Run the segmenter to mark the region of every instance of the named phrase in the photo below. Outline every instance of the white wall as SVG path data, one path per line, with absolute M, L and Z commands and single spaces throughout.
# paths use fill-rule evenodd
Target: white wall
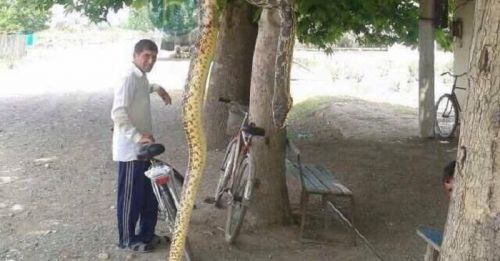
M 454 42 L 454 64 L 453 66 L 454 74 L 460 74 L 469 70 L 469 58 L 472 39 L 473 32 L 474 14 L 474 10 L 475 0 L 456 0 L 456 6 L 457 8 L 455 17 L 462 19 L 462 25 L 463 31 L 462 38 L 455 37 Z M 457 90 L 456 93 L 460 104 L 463 109 L 466 101 L 466 91 L 461 90 Z M 468 87 L 467 78 L 462 76 L 456 84 L 460 87 Z

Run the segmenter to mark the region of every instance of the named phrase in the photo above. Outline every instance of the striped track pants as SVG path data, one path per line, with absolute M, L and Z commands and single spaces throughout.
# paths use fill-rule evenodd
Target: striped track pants
M 137 242 L 141 242 L 148 243 L 153 238 L 155 227 L 157 222 L 158 206 L 157 200 L 153 192 L 150 180 L 143 174 L 149 166 L 149 162 L 139 161 L 131 161 L 127 162 L 118 162 L 117 195 L 117 221 L 119 236 L 119 247 L 124 248 L 129 246 Z

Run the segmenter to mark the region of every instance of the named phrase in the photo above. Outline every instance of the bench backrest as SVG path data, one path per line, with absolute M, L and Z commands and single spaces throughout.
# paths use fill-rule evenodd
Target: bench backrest
M 287 139 L 287 155 L 286 164 L 287 172 L 293 175 L 294 177 L 299 178 L 304 189 L 310 193 L 323 194 L 348 195 L 353 193 L 345 186 L 340 183 L 328 169 L 321 165 L 309 165 L 311 164 L 304 165 L 301 163 L 300 152 L 290 139 Z
M 424 239 L 428 244 L 434 246 L 432 247 L 438 251 L 442 250 L 441 249 L 441 245 L 443 240 L 443 234 L 441 231 L 431 228 L 424 227 L 421 227 L 417 228 L 417 235 L 418 235 Z

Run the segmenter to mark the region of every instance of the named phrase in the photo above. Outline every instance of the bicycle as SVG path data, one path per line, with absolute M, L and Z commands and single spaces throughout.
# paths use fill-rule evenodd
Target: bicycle
M 154 158 L 155 157 L 163 153 L 165 149 L 163 145 L 154 143 L 156 144 L 147 144 L 142 146 L 137 156 L 139 160 L 149 161 L 151 165 L 145 173 L 145 174 L 151 181 L 153 191 L 157 199 L 160 212 L 159 217 L 167 223 L 167 228 L 171 237 L 174 232 L 175 222 L 177 211 L 180 207 L 180 194 L 184 181 L 184 177 L 174 168 L 170 164 Z M 192 260 L 192 256 L 187 239 L 184 254 L 184 260 L 188 261 Z
M 451 93 L 446 93 L 441 96 L 436 103 L 435 107 L 436 111 L 435 126 L 435 135 L 438 139 L 442 140 L 446 140 L 451 138 L 456 129 L 459 122 L 459 116 L 461 109 L 455 91 L 457 89 L 465 90 L 467 88 L 459 87 L 457 85 L 457 79 L 467 74 L 466 72 L 458 75 L 455 75 L 449 72 L 441 73 L 441 76 L 448 75 L 454 77 L 454 81 L 452 87 Z
M 224 194 L 229 195 L 228 202 L 228 210 L 225 228 L 225 241 L 232 244 L 238 235 L 240 230 L 248 207 L 253 195 L 254 187 L 256 181 L 254 164 L 251 152 L 252 136 L 265 136 L 265 130 L 261 128 L 257 127 L 253 123 L 249 123 L 248 112 L 244 107 L 236 102 L 219 97 L 219 101 L 229 104 L 233 112 L 238 113 L 241 119 L 241 123 L 227 147 L 225 153 L 222 165 L 220 171 L 220 177 L 217 186 L 214 199 L 216 207 L 222 208 L 222 198 Z

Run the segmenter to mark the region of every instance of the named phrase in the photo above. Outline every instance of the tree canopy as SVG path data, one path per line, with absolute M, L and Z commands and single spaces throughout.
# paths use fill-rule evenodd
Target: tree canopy
M 299 41 L 325 47 L 330 43 L 337 41 L 344 33 L 351 32 L 357 36 L 357 40 L 362 44 L 391 44 L 395 43 L 414 44 L 417 42 L 418 34 L 418 2 L 411 0 L 339 0 L 335 1 L 315 0 L 300 0 L 297 2 L 298 22 L 298 34 Z
M 197 27 L 196 15 L 196 0 L 170 1 L 166 6 L 163 0 L 150 0 L 149 8 L 151 20 L 155 26 L 157 28 L 170 35 L 183 35 L 188 33 Z
M 338 0 L 334 1 L 328 0 L 296 0 L 297 22 L 297 36 L 300 42 L 313 44 L 324 48 L 340 39 L 346 33 L 350 33 L 356 36 L 358 42 L 363 45 L 388 45 L 396 43 L 401 43 L 407 45 L 416 45 L 418 38 L 418 11 L 419 5 L 417 0 Z M 71 9 L 83 12 L 93 21 L 100 21 L 105 20 L 109 10 L 117 11 L 125 6 L 139 7 L 150 4 L 153 24 L 158 28 L 173 32 L 183 32 L 189 28 L 194 27 L 196 22 L 190 10 L 193 10 L 196 4 L 196 0 L 85 0 L 81 1 L 67 0 L 36 0 L 42 7 L 47 8 L 54 4 L 62 4 Z M 441 46 L 450 46 L 449 41 L 442 32 L 437 30 L 437 39 Z M 219 5 L 223 5 L 230 0 L 218 0 Z
M 30 32 L 38 31 L 46 28 L 46 23 L 49 19 L 49 13 L 47 9 L 39 8 L 36 3 L 31 1 L 13 0 L 0 0 L 0 33 Z

